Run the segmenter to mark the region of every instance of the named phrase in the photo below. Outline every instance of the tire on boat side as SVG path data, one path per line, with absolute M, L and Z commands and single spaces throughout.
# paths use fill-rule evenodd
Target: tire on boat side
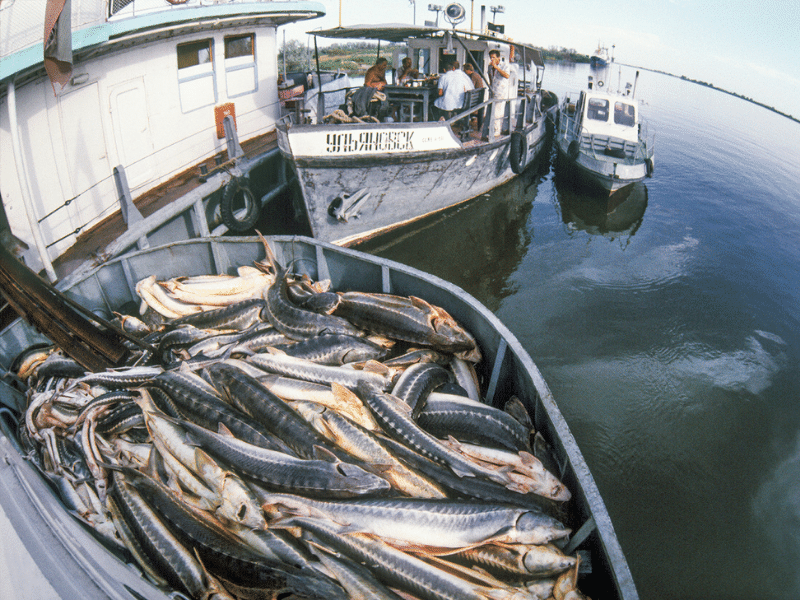
M 232 231 L 240 233 L 251 229 L 257 221 L 260 214 L 261 207 L 260 202 L 249 187 L 247 179 L 243 177 L 233 177 L 225 186 L 220 204 L 221 216 L 224 224 Z M 237 216 L 234 206 L 243 204 L 245 208 L 244 214 Z
M 572 140 L 569 145 L 567 152 L 569 157 L 573 160 L 576 160 L 578 157 L 580 149 L 580 143 L 576 140 Z
M 527 151 L 527 139 L 524 133 L 519 131 L 515 131 L 511 133 L 510 141 L 509 160 L 512 171 L 516 174 L 521 174 L 524 170 L 526 165 Z

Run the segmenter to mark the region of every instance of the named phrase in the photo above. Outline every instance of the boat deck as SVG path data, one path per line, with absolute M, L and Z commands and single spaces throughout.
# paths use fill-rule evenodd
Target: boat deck
M 53 266 L 60 280 L 91 257 L 96 256 L 126 229 L 121 212 L 117 211 L 98 224 L 78 235 L 76 243 L 54 260 Z M 203 182 L 200 173 L 201 164 L 205 166 L 210 174 L 227 160 L 227 150 L 223 151 L 189 168 L 135 199 L 134 203 L 144 218 L 200 186 Z M 246 156 L 253 156 L 277 147 L 277 136 L 274 130 L 240 144 Z

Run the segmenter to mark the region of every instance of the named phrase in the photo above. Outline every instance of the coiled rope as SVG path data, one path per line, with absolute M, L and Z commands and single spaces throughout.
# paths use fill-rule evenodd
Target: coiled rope
M 380 121 L 375 117 L 369 115 L 362 117 L 353 116 L 346 114 L 343 109 L 338 109 L 323 118 L 323 122 L 328 123 L 379 123 Z

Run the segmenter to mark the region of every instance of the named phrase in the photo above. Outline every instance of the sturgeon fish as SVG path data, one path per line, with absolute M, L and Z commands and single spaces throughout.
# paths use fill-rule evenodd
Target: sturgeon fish
M 356 531 L 370 533 L 383 539 L 389 538 L 416 546 L 443 548 L 462 548 L 490 542 L 509 544 L 543 544 L 566 536 L 572 531 L 557 520 L 538 511 L 507 505 L 455 500 L 407 498 L 366 499 L 340 501 L 325 501 L 284 494 L 270 494 L 258 498 L 264 504 L 284 506 L 295 514 L 317 518 L 323 517 L 347 528 L 348 532 Z
M 190 422 L 180 423 L 203 448 L 228 464 L 235 464 L 240 473 L 276 489 L 334 497 L 348 497 L 370 494 L 379 494 L 388 490 L 391 486 L 387 481 L 355 465 L 337 460 L 331 453 L 326 454 L 330 460 L 314 459 L 303 459 L 248 444 L 228 434 L 209 431 Z M 320 455 L 325 456 L 325 451 L 320 448 Z

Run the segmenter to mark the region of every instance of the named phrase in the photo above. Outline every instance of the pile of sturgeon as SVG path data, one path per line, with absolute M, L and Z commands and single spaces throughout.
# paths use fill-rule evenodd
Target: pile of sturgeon
M 118 315 L 120 326 L 142 343 L 131 345 L 131 367 L 91 374 L 53 348 L 28 353 L 17 372 L 28 385 L 28 407 L 18 431 L 26 453 L 56 486 L 67 508 L 124 554 L 128 553 L 154 583 L 197 599 L 250 598 L 488 600 L 533 598 L 584 599 L 577 586 L 579 556 L 562 552 L 570 532 L 561 522 L 569 492 L 548 468 L 548 446 L 534 429 L 522 402 L 510 397 L 503 410 L 483 404 L 474 365 L 482 359 L 476 341 L 444 310 L 416 297 L 330 291 L 330 283 L 290 274 L 291 265 L 280 266 L 265 241 L 268 259 L 239 269 L 239 276 L 179 277 L 169 281 L 143 280 L 136 287 L 143 304 L 139 316 Z

